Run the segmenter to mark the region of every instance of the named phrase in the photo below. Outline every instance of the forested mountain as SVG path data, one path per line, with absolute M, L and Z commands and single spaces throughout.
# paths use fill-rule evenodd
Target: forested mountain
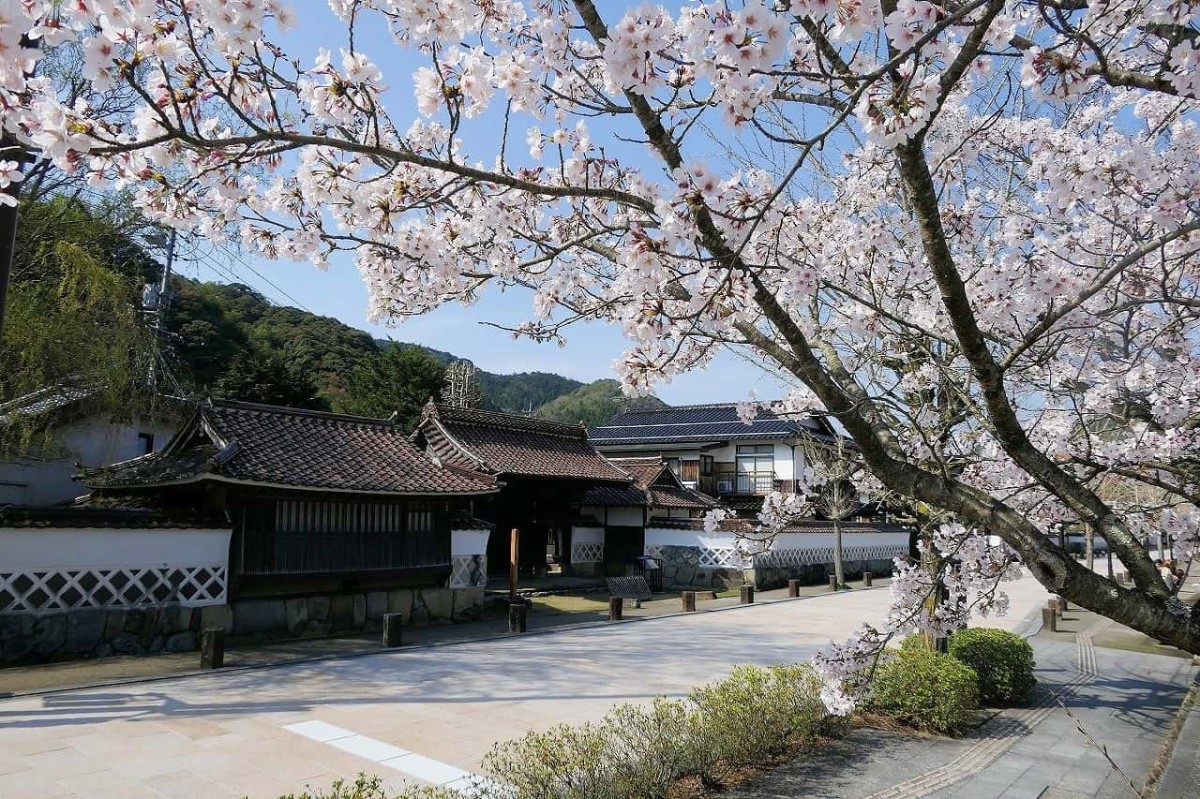
M 132 237 L 142 223 L 121 218 L 113 208 L 91 208 L 72 198 L 30 202 L 22 206 L 5 344 L 0 350 L 0 402 L 64 381 L 113 387 L 107 400 L 115 410 L 127 407 L 130 398 L 162 364 L 176 375 L 186 393 L 373 415 L 387 415 L 396 410 L 409 423 L 430 394 L 437 394 L 445 367 L 458 358 L 449 352 L 375 338 L 337 320 L 292 307 L 275 305 L 248 285 L 199 282 L 178 276 L 172 279 L 170 301 L 162 315 L 163 330 L 155 343 L 156 314 L 142 307 L 142 287 L 159 281 L 162 266 Z M 477 372 L 485 408 L 596 425 L 615 412 L 620 392 L 615 380 L 601 380 L 588 385 L 550 372 L 499 373 Z
M 545 404 L 535 412 L 538 417 L 572 424 L 581 422 L 589 428 L 606 422 L 620 410 L 625 408 L 650 409 L 667 407 L 665 403 L 653 396 L 628 399 L 623 395 L 619 382 L 613 379 L 601 379 L 581 387 L 570 393 L 561 395 Z
M 202 283 L 179 278 L 167 326 L 174 335 L 181 368 L 200 389 L 214 389 L 234 357 L 247 349 L 282 358 L 303 378 L 311 379 L 328 405 L 339 410 L 351 373 L 366 361 L 394 347 L 419 349 L 442 367 L 459 358 L 451 353 L 400 342 L 376 339 L 331 317 L 322 317 L 297 308 L 272 305 L 265 297 L 245 285 Z M 533 372 L 505 375 L 480 370 L 478 374 L 484 397 L 484 407 L 515 413 L 532 412 L 553 399 L 584 387 L 583 383 L 556 374 Z

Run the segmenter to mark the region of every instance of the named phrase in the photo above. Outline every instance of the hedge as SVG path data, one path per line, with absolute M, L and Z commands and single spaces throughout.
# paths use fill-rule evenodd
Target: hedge
M 983 628 L 969 628 L 953 633 L 949 640 L 949 654 L 973 669 L 978 674 L 980 689 L 980 700 L 986 707 L 1005 707 L 1021 705 L 1028 700 L 1035 686 L 1033 649 L 1025 639 L 1010 632 Z
M 979 706 L 979 678 L 971 668 L 950 655 L 913 647 L 903 647 L 899 652 L 889 654 L 876 671 L 871 702 L 872 708 L 914 727 L 949 734 L 957 734 L 967 730 Z

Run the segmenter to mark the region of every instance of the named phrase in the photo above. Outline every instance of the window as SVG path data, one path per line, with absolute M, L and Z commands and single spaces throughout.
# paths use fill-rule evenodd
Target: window
M 711 476 L 713 473 L 713 468 L 714 460 L 713 456 L 705 455 L 701 455 L 700 460 L 700 472 L 702 476 Z
M 155 436 L 153 433 L 139 432 L 137 435 L 139 450 L 141 455 L 149 454 L 155 451 Z
M 766 494 L 772 490 L 774 479 L 774 446 L 770 444 L 751 444 L 747 445 L 738 445 L 736 451 L 737 493 Z

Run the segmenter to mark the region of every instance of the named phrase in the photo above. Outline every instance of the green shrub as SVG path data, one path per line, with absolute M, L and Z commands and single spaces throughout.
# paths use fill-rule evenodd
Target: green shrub
M 916 648 L 903 648 L 898 652 L 889 655 L 876 671 L 871 703 L 872 707 L 903 722 L 919 728 L 952 734 L 965 730 L 979 706 L 979 679 L 972 669 L 949 655 Z
M 461 794 L 448 789 L 425 786 L 412 786 L 397 794 L 386 793 L 382 786 L 382 781 L 379 777 L 360 774 L 352 783 L 340 778 L 332 784 L 329 789 L 314 792 L 307 790 L 300 794 L 289 794 L 278 799 L 461 799 Z
M 793 743 L 822 734 L 827 716 L 819 697 L 821 681 L 808 665 L 767 668 L 739 667 L 725 680 L 694 690 L 685 701 L 659 699 L 648 705 L 623 704 L 612 709 L 601 721 L 577 726 L 561 725 L 494 746 L 483 763 L 490 778 L 509 787 L 515 799 L 663 799 L 678 780 L 693 775 L 712 785 L 727 770 L 766 763 L 786 751 Z
M 954 633 L 949 639 L 949 654 L 977 672 L 980 688 L 980 701 L 986 706 L 1006 707 L 1020 705 L 1027 701 L 1035 686 L 1033 649 L 1022 637 L 1006 631 L 982 628 L 969 628 Z
M 778 666 L 767 669 L 747 666 L 735 668 L 730 677 L 720 682 L 694 690 L 690 697 L 696 709 L 700 726 L 698 733 L 716 761 L 726 767 L 737 767 L 762 763 L 783 753 L 799 739 L 814 737 L 821 733 L 826 711 L 820 698 L 821 680 L 808 665 Z
M 620 786 L 615 785 L 614 765 L 608 756 L 610 745 L 606 726 L 598 723 L 587 723 L 579 726 L 560 724 L 545 731 L 533 731 L 518 739 L 496 744 L 484 759 L 484 769 L 495 779 L 512 787 L 514 796 L 523 799 L 615 799 L 622 796 Z

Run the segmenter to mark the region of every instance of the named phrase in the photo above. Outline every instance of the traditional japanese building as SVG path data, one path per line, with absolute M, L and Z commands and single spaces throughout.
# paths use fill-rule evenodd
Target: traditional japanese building
M 81 481 L 93 491 L 91 503 L 149 505 L 167 512 L 180 507 L 227 520 L 230 530 L 227 597 L 232 607 L 234 633 L 284 627 L 293 632 L 362 627 L 366 615 L 376 617 L 391 609 L 414 618 L 446 617 L 482 599 L 484 562 L 489 526 L 474 518 L 474 504 L 499 490 L 490 477 L 435 462 L 412 445 L 407 432 L 391 421 L 230 401 L 205 402 L 162 451 L 80 474 Z M 473 588 L 476 593 L 454 596 L 445 592 Z
M 610 574 L 624 574 L 630 562 L 645 554 L 646 530 L 668 519 L 697 519 L 717 506 L 716 501 L 696 491 L 686 488 L 661 457 L 609 458 L 609 462 L 630 476 L 632 482 L 625 486 L 602 486 L 591 490 L 582 500 L 579 517 L 574 524 L 572 562 L 577 572 L 594 571 Z M 591 570 L 583 564 L 596 564 Z
M 477 516 L 494 524 L 497 531 L 489 543 L 489 563 L 497 572 L 509 564 L 509 531 L 515 527 L 521 532 L 521 568 L 536 572 L 546 567 L 548 555 L 569 567 L 572 524 L 586 495 L 593 489 L 605 487 L 621 488 L 630 486 L 633 478 L 601 456 L 589 443 L 584 427 L 504 413 L 456 407 L 432 402 L 428 404 L 412 440 L 439 465 L 468 472 L 498 483 L 500 492 L 477 505 Z

